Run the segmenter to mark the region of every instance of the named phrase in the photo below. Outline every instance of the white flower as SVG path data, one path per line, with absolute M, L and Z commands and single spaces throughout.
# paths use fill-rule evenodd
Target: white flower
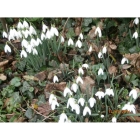
M 29 28 L 29 24 L 24 20 L 23 25 L 24 28 L 28 29 Z
M 76 114 L 80 114 L 80 106 L 77 104 L 74 105 L 74 109 L 76 112 Z
M 72 90 L 76 93 L 78 89 L 78 85 L 75 83 L 73 83 L 71 87 L 71 91 Z
M 83 111 L 83 116 L 84 116 L 88 113 L 90 115 L 91 115 L 91 111 L 89 107 L 87 106 L 86 105 Z
M 54 35 L 58 36 L 59 34 L 57 28 L 53 27 L 51 27 L 50 31 L 52 38 Z
M 48 26 L 46 26 L 43 22 L 42 29 L 45 34 L 46 30 L 47 28 L 48 30 Z
M 138 37 L 138 32 L 136 30 L 135 33 L 134 33 L 132 38 L 136 37 L 134 38 L 137 39 Z
M 84 64 L 81 66 L 87 68 L 85 69 L 89 68 L 89 65 L 88 64 Z
M 20 55 L 22 59 L 23 55 L 25 57 L 27 57 L 27 54 L 25 50 L 22 50 Z
M 102 52 L 99 52 L 98 54 L 98 58 L 103 58 L 103 56 Z
M 54 110 L 55 110 L 56 106 L 59 106 L 58 102 L 56 101 L 58 100 L 52 100 L 51 109 Z
M 37 43 L 35 39 L 33 37 L 30 42 L 31 46 L 33 47 L 37 46 Z
M 80 98 L 78 101 L 78 105 L 80 102 L 81 106 L 84 106 L 85 100 L 84 98 Z
M 48 29 L 46 33 L 46 39 L 50 39 L 52 37 L 51 34 L 50 30 Z
M 78 71 L 78 73 L 83 75 L 84 73 L 83 69 L 82 68 L 81 66 Z
M 91 52 L 92 50 L 92 46 L 90 46 L 88 51 Z
M 83 83 L 83 81 L 81 77 L 79 75 L 76 80 L 77 85 L 80 81 L 82 85 Z
M 105 45 L 102 50 L 102 53 L 105 54 L 106 54 L 107 50 L 107 47 Z
M 97 31 L 100 38 L 102 35 L 101 30 L 98 26 L 95 31 L 95 34 L 97 34 Z
M 125 62 L 128 63 L 129 62 L 127 58 L 123 57 L 122 61 L 121 59 L 121 64 L 124 64 Z
M 137 114 L 136 113 L 135 107 L 132 103 L 131 106 L 129 101 L 127 104 L 126 103 L 122 109 L 123 110 L 127 110 L 131 112 L 133 112 L 133 114 Z
M 130 97 L 132 95 L 133 98 L 136 99 L 137 97 L 137 90 L 135 88 L 131 90 L 129 94 Z
M 70 37 L 68 41 L 68 46 L 75 44 L 74 43 L 72 39 Z
M 98 91 L 98 93 L 97 91 L 95 95 L 98 96 L 99 99 L 104 98 L 105 94 L 104 92 L 100 91 Z
M 105 92 L 105 95 L 109 95 L 110 97 L 110 95 L 114 96 L 114 94 L 113 89 L 107 88 Z
M 14 31 L 11 27 L 10 29 L 9 34 L 9 40 L 11 40 L 11 39 L 15 40 L 15 37 L 14 39 L 15 35 L 15 29 Z
M 61 37 L 61 43 L 65 42 L 64 41 L 64 37 L 62 35 Z
M 67 106 L 68 109 L 70 105 L 71 109 L 72 107 L 72 111 L 74 109 L 75 101 L 75 99 L 71 97 L 68 99 Z
M 7 52 L 11 52 L 11 48 L 6 44 L 4 48 L 4 50 L 7 54 Z
M 82 43 L 78 38 L 78 41 L 76 43 L 76 47 L 82 48 L 80 47 L 82 47 Z
M 42 44 L 41 40 L 37 37 L 36 43 L 37 47 L 39 44 Z
M 21 32 L 24 34 L 25 38 L 29 37 L 27 36 L 31 34 L 30 33 L 29 30 L 25 29 L 27 30 Z
M 64 122 L 67 123 L 71 123 L 71 120 L 69 118 Z
M 19 20 L 17 27 L 19 29 L 23 29 L 24 28 L 21 22 Z
M 101 67 L 98 71 L 98 75 L 104 75 L 103 69 Z
M 41 40 L 44 40 L 46 37 L 44 33 L 42 32 L 41 36 Z
M 34 49 L 33 48 L 29 43 L 26 49 L 27 52 L 30 53 L 32 53 L 30 52 Z
M 57 122 L 62 123 L 66 122 L 68 118 L 66 114 L 64 113 L 63 112 L 60 116 L 59 121 Z
M 15 40 L 14 35 L 13 37 L 10 33 L 8 37 L 9 42 L 11 39 L 14 40 Z
M 139 21 L 138 17 L 134 19 L 133 23 L 137 24 L 136 25 L 140 22 Z
M 64 96 L 65 98 L 68 93 L 71 95 L 72 95 L 72 92 L 67 86 L 64 90 L 63 95 L 64 93 Z
M 30 34 L 32 34 L 36 35 L 37 34 L 35 30 L 32 25 L 31 25 L 29 29 Z
M 51 105 L 53 100 L 56 100 L 57 102 L 57 99 L 55 95 L 53 94 L 51 94 L 49 98 L 49 104 Z
M 33 50 L 33 55 L 36 55 L 34 54 L 38 55 L 38 53 L 36 49 L 36 48 L 31 49 Z
M 22 38 L 22 34 L 20 30 L 18 31 L 17 32 L 17 36 L 16 37 L 17 39 Z
M 21 43 L 22 48 L 24 46 L 26 49 L 27 47 L 29 43 L 28 44 L 27 40 L 23 39 Z
M 7 38 L 8 36 L 8 35 L 4 30 L 3 33 L 3 39 L 4 37 Z
M 91 109 L 93 107 L 96 102 L 96 101 L 92 96 L 88 101 L 90 105 Z
M 81 38 L 81 41 L 83 39 L 83 35 L 84 34 L 80 33 L 79 38 Z
M 116 123 L 117 121 L 116 117 L 113 117 L 112 120 L 113 123 Z
M 104 118 L 104 115 L 101 115 L 101 118 Z
M 54 74 L 53 81 L 54 83 L 59 82 L 58 77 L 55 75 Z

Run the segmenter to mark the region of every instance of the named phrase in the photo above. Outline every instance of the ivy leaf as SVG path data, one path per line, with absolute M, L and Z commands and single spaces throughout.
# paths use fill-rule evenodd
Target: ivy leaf
M 12 85 L 16 87 L 19 87 L 21 84 L 20 80 L 22 80 L 18 77 L 16 77 L 12 79 L 10 83 Z
M 29 119 L 31 119 L 33 116 L 33 110 L 31 108 L 27 108 L 29 109 L 25 112 L 25 116 Z
M 90 23 L 92 23 L 92 18 L 84 18 L 83 25 L 85 26 L 89 26 Z
M 39 97 L 38 95 L 38 100 L 37 104 L 40 105 L 46 103 L 45 96 L 46 95 L 40 95 Z

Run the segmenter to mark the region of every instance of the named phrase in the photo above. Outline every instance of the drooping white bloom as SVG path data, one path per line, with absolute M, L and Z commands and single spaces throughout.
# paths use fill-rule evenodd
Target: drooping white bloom
M 101 115 L 101 118 L 104 118 L 104 115 Z
M 64 37 L 62 35 L 61 37 L 61 43 L 65 42 L 64 41 Z
M 50 106 L 51 105 L 53 100 L 56 100 L 57 102 L 57 99 L 55 95 L 54 94 L 50 94 L 49 101 Z
M 59 82 L 59 80 L 57 76 L 55 75 L 54 74 L 53 81 L 54 83 Z
M 81 66 L 78 70 L 78 73 L 83 75 L 84 73 L 83 69 L 82 68 Z
M 46 30 L 47 28 L 48 30 L 48 26 L 46 26 L 43 22 L 42 29 L 45 34 Z
M 77 41 L 75 46 L 81 48 L 82 47 L 82 43 L 78 38 L 78 41 Z
M 23 49 L 20 54 L 21 58 L 24 57 L 26 58 L 27 56 L 27 54 L 25 50 Z
M 137 24 L 136 25 L 140 22 L 139 21 L 138 17 L 134 19 L 133 23 Z
M 6 44 L 4 48 L 4 50 L 6 53 L 11 52 L 11 48 Z
M 46 37 L 44 33 L 42 31 L 41 36 L 41 40 L 44 40 Z
M 102 52 L 99 52 L 98 54 L 98 58 L 103 58 L 103 56 Z
M 80 81 L 81 84 L 83 84 L 83 81 L 81 77 L 79 75 L 76 80 L 77 85 Z
M 95 98 L 91 97 L 88 101 L 89 102 L 91 109 L 93 107 L 96 102 Z
M 38 53 L 35 47 L 34 49 L 33 47 L 32 52 L 33 50 L 33 55 L 38 55 Z
M 103 69 L 101 67 L 98 71 L 98 75 L 104 75 Z
M 15 35 L 15 30 L 14 30 L 11 28 L 10 27 L 9 35 L 8 39 L 11 40 L 11 39 L 15 40 L 15 37 L 14 39 Z
M 98 26 L 95 31 L 95 34 L 97 34 L 97 31 L 100 38 L 102 35 L 101 30 Z
M 90 46 L 88 51 L 91 52 L 92 52 L 92 46 Z
M 82 41 L 83 37 L 83 35 L 84 34 L 80 33 L 79 37 Z
M 106 54 L 107 50 L 107 47 L 105 45 L 102 50 L 102 53 L 105 54 Z
M 85 99 L 81 97 L 78 101 L 78 104 L 81 104 L 81 106 L 84 106 L 85 100 Z
M 64 122 L 67 123 L 71 123 L 71 120 L 69 118 Z
M 58 102 L 56 101 L 58 100 L 52 100 L 51 109 L 54 110 L 55 110 L 56 106 L 59 106 Z
M 50 30 L 48 29 L 46 33 L 46 39 L 50 39 L 52 37 L 51 34 Z
M 29 30 L 30 34 L 34 34 L 35 36 L 37 34 L 35 30 L 32 25 L 30 25 Z
M 73 94 L 71 90 L 67 87 L 63 90 L 65 91 L 63 93 L 65 98 L 67 94 L 73 95 L 71 94 Z
M 29 24 L 24 20 L 23 25 L 24 28 L 28 29 L 29 28 Z
M 7 38 L 8 36 L 8 35 L 4 30 L 3 32 L 3 38 Z
M 57 28 L 53 27 L 51 27 L 50 31 L 52 38 L 54 35 L 58 36 L 59 34 Z
M 97 91 L 95 95 L 98 96 L 99 99 L 104 98 L 105 94 L 105 93 L 101 91 Z
M 116 117 L 113 117 L 112 120 L 113 123 L 116 123 L 117 121 Z
M 28 42 L 27 40 L 23 39 L 21 43 L 21 46 L 27 48 L 29 43 Z
M 124 62 L 128 63 L 129 62 L 127 58 L 123 57 L 121 61 L 121 65 L 122 64 L 126 63 Z
M 72 39 L 70 37 L 68 41 L 68 46 L 75 44 L 74 43 Z
M 75 101 L 75 99 L 71 97 L 68 99 L 67 106 L 68 109 L 70 105 L 71 109 L 72 107 L 72 111 L 74 109 Z
M 77 104 L 74 105 L 74 110 L 77 112 L 75 113 L 79 115 L 80 113 L 80 106 Z
M 37 46 L 37 42 L 33 37 L 30 42 L 31 46 L 33 47 Z
M 89 107 L 87 106 L 86 105 L 83 111 L 83 116 L 84 116 L 88 113 L 90 115 L 91 115 L 91 111 Z
M 59 123 L 63 123 L 67 121 L 68 118 L 66 114 L 64 113 L 62 113 L 59 118 L 59 122 L 58 120 Z
M 71 91 L 72 90 L 76 93 L 78 89 L 78 85 L 75 83 L 73 83 L 71 87 Z
M 130 97 L 132 95 L 133 98 L 136 99 L 137 97 L 137 90 L 135 88 L 131 90 L 129 94 Z
M 88 64 L 84 64 L 81 66 L 87 68 L 85 69 L 89 68 L 89 65 Z
M 17 36 L 16 37 L 17 39 L 22 38 L 22 34 L 20 30 L 17 31 Z
M 8 37 L 9 42 L 11 39 L 14 40 L 15 40 L 14 35 L 13 37 L 10 33 Z
M 19 20 L 17 27 L 19 29 L 23 29 L 24 28 L 21 22 Z
M 138 37 L 138 32 L 136 30 L 135 33 L 134 33 L 132 38 L 133 38 L 137 39 Z
M 42 44 L 41 40 L 37 37 L 36 43 L 37 47 L 39 44 Z
M 110 97 L 110 95 L 114 96 L 114 94 L 113 89 L 109 88 L 107 88 L 105 92 L 105 95 L 109 95 Z
M 30 34 L 29 30 L 26 29 L 24 32 L 22 29 L 22 32 L 26 39 L 28 36 L 29 34 L 30 36 Z
M 135 106 L 132 104 L 131 105 L 129 101 L 127 104 L 126 103 L 122 109 L 123 110 L 127 110 L 131 112 L 133 112 L 133 114 L 136 114 Z

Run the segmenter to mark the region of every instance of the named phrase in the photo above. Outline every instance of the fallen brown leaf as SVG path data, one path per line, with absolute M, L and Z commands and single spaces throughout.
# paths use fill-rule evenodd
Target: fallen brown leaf
M 38 81 L 40 80 L 36 77 L 28 75 L 24 75 L 23 78 L 28 81 L 32 80 L 34 81 Z
M 108 68 L 109 74 L 113 75 L 111 74 L 116 74 L 117 72 L 117 67 L 113 66 L 111 66 Z
M 46 76 L 47 71 L 46 73 L 46 71 L 43 71 L 38 73 L 34 76 L 37 78 L 41 81 L 45 80 Z
M 0 80 L 5 81 L 7 78 L 4 74 L 0 74 Z
M 0 67 L 4 66 L 4 65 L 8 64 L 9 60 L 5 60 L 5 61 L 0 62 Z

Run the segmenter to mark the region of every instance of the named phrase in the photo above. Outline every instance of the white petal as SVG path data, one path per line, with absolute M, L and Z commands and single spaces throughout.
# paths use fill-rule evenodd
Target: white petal
M 104 73 L 101 67 L 98 71 L 98 75 L 104 75 Z
M 6 44 L 4 48 L 4 50 L 7 54 L 7 52 L 11 52 L 11 48 Z
M 76 93 L 78 89 L 78 85 L 75 83 L 73 83 L 71 87 L 71 91 L 72 90 Z
M 80 81 L 81 84 L 83 84 L 83 81 L 81 77 L 79 75 L 76 80 L 77 85 Z
M 53 82 L 56 83 L 54 82 L 59 82 L 58 77 L 55 75 L 53 78 Z

